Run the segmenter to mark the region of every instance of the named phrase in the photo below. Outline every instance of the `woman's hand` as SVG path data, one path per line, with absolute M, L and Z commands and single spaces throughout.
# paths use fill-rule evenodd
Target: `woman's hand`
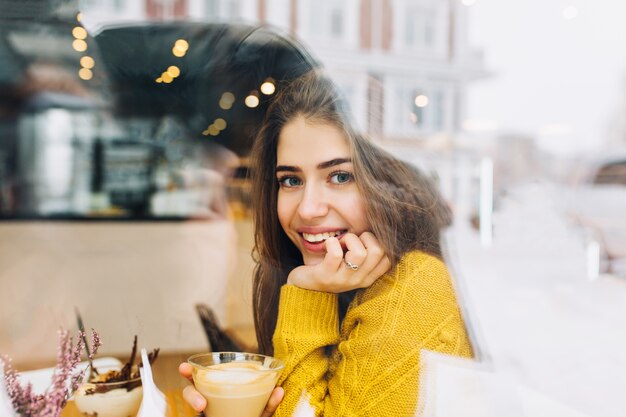
M 380 244 L 373 234 L 369 232 L 365 232 L 359 236 L 349 233 L 342 237 L 341 241 L 334 237 L 329 238 L 325 241 L 327 252 L 322 262 L 316 265 L 303 265 L 292 270 L 288 277 L 287 283 L 306 289 L 325 292 L 338 293 L 360 288 L 366 288 L 372 285 L 376 280 L 390 269 L 391 263 Z M 356 269 L 349 265 L 357 265 Z M 345 255 L 343 246 L 346 250 Z
M 207 400 L 197 391 L 193 385 L 189 385 L 183 389 L 183 397 L 188 404 L 197 412 L 203 412 L 207 406 Z M 282 387 L 276 387 L 273 391 L 261 416 L 262 417 L 271 417 L 282 400 L 284 396 L 284 391 Z M 185 362 L 179 365 L 179 373 L 193 384 L 192 373 L 192 367 L 189 363 Z

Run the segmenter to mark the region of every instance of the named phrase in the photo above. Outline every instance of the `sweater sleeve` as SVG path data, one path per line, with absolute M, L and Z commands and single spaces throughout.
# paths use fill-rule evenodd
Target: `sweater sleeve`
M 338 345 L 340 337 L 339 329 L 338 298 L 336 294 L 312 291 L 285 284 L 281 289 L 277 324 L 273 338 L 274 356 L 284 361 L 285 366 L 277 383 L 285 388 L 285 396 L 274 416 L 291 416 L 301 398 L 315 410 L 323 410 L 325 398 L 327 394 L 327 379 L 329 368 L 329 357 L 330 347 Z
M 420 352 L 425 349 L 466 357 L 472 357 L 471 346 L 462 319 L 451 281 L 445 265 L 434 257 L 418 252 L 412 252 L 404 257 L 394 270 L 380 278 L 370 287 L 358 293 L 347 313 L 338 339 L 326 339 L 327 345 L 336 344 L 332 359 L 326 360 L 323 349 L 315 355 L 319 364 L 310 368 L 302 361 L 302 374 L 289 373 L 282 382 L 287 396 L 281 405 L 286 411 L 279 415 L 290 415 L 295 408 L 294 399 L 306 398 L 317 414 L 327 417 L 344 416 L 414 416 L 417 404 L 420 362 Z M 305 325 L 304 310 L 300 321 L 289 324 L 299 329 L 308 328 L 313 331 L 309 324 Z M 298 338 L 290 342 L 300 346 L 305 344 Z M 321 310 L 316 309 L 317 317 L 322 317 Z M 298 359 L 291 353 L 288 358 Z M 317 293 L 315 299 L 323 297 Z M 296 392 L 289 393 L 294 387 Z M 325 334 L 330 335 L 329 328 Z

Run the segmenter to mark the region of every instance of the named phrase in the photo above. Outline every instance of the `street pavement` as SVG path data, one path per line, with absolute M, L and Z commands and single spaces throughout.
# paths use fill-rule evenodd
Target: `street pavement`
M 482 362 L 480 372 L 496 384 L 499 398 L 503 399 L 494 415 L 521 416 L 590 416 L 623 417 L 626 410 L 626 278 L 601 274 L 595 281 L 587 277 L 586 233 L 570 223 L 563 203 L 568 190 L 554 184 L 536 182 L 513 190 L 499 200 L 493 218 L 493 243 L 488 247 L 481 245 L 478 232 L 472 228 L 462 212 L 446 235 L 448 260 L 456 278 L 458 289 Z

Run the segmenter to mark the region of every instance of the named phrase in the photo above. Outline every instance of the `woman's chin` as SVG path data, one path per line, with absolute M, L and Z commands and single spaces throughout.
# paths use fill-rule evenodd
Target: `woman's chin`
M 303 259 L 304 265 L 309 266 L 314 266 L 320 264 L 324 259 L 324 254 L 319 255 L 321 256 L 315 256 L 307 255 L 303 256 Z

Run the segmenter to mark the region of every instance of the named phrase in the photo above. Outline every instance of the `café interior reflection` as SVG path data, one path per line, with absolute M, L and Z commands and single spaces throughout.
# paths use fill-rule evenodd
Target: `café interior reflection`
M 80 308 L 87 325 L 98 329 L 103 339 L 102 355 L 126 353 L 129 340 L 137 333 L 144 346 L 160 347 L 165 351 L 205 351 L 207 343 L 200 306 L 209 306 L 220 324 L 238 329 L 254 344 L 251 308 L 248 296 L 252 264 L 247 156 L 265 111 L 281 84 L 319 65 L 296 41 L 272 30 L 240 24 L 177 22 L 106 25 L 87 32 L 81 22 L 81 13 L 49 17 L 0 16 L 0 166 L 0 264 L 5 266 L 0 272 L 2 324 L 0 328 L 0 352 L 10 354 L 18 365 L 43 363 L 53 357 L 58 326 L 75 328 L 74 307 Z

